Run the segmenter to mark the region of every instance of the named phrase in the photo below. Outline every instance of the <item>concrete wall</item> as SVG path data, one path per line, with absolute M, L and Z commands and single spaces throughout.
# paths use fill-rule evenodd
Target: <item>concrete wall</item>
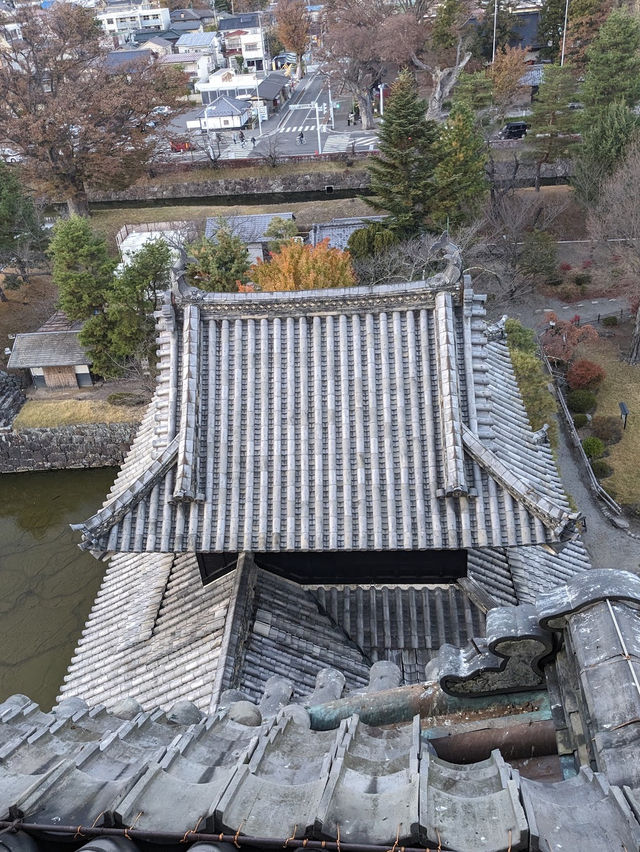
M 79 468 L 117 466 L 121 464 L 138 428 L 138 423 L 119 423 L 115 424 L 95 424 L 55 428 L 39 428 L 0 432 L 0 473 Z

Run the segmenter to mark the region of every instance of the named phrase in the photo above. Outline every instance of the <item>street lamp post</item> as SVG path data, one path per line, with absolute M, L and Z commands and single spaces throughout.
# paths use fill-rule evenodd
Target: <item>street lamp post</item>
M 565 11 L 563 33 L 561 55 L 561 68 L 564 64 L 566 42 L 566 32 L 567 30 L 568 18 L 569 0 L 566 0 L 565 7 Z
M 496 50 L 497 22 L 498 12 L 498 8 L 499 0 L 494 0 L 494 15 L 493 30 L 492 53 L 492 65 L 495 60 Z
M 384 114 L 384 83 L 380 83 L 378 86 L 380 94 L 380 116 L 382 117 Z

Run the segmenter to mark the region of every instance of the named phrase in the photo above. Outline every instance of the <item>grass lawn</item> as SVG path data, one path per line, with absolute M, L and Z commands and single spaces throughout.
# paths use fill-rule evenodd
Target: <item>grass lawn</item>
M 612 475 L 602 480 L 602 485 L 622 506 L 633 507 L 636 512 L 640 511 L 640 365 L 632 366 L 619 360 L 620 348 L 624 353 L 628 348 L 628 335 L 621 328 L 612 339 L 601 338 L 581 348 L 580 355 L 601 365 L 607 374 L 597 394 L 597 406 L 596 415 L 620 417 L 619 401 L 625 401 L 630 411 L 622 441 L 608 447 L 609 455 L 606 460 L 614 470 Z
M 28 400 L 25 404 L 14 421 L 13 428 L 17 431 L 28 428 L 49 427 L 57 427 L 71 425 L 124 422 L 140 422 L 144 409 L 112 405 L 102 400 L 85 400 L 69 399 L 54 401 Z
M 198 220 L 208 217 L 265 213 L 293 212 L 298 226 L 301 230 L 308 230 L 313 223 L 327 221 L 336 217 L 351 217 L 372 215 L 373 211 L 365 202 L 358 198 L 341 199 L 325 198 L 320 200 L 267 204 L 220 205 L 182 205 L 166 206 L 156 205 L 145 207 L 112 207 L 102 210 L 93 210 L 91 214 L 92 225 L 106 235 L 112 249 L 115 249 L 115 235 L 123 225 L 152 222 Z
M 281 175 L 318 173 L 341 173 L 347 171 L 362 171 L 366 169 L 366 161 L 362 159 L 354 161 L 348 167 L 344 161 L 308 161 L 288 163 L 273 167 L 259 161 L 254 165 L 249 165 L 245 167 L 229 168 L 222 166 L 218 168 L 199 168 L 191 171 L 159 173 L 152 178 L 144 176 L 136 181 L 136 186 L 161 184 L 166 185 L 205 181 L 218 181 L 260 176 L 271 178 Z

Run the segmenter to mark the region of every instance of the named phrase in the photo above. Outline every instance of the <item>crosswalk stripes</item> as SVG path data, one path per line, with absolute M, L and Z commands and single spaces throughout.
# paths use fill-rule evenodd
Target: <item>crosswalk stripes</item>
M 350 140 L 350 133 L 337 133 L 328 136 L 323 147 L 323 153 L 331 153 L 344 152 Z
M 278 132 L 283 133 L 290 133 L 295 132 L 297 133 L 301 131 L 304 132 L 317 129 L 315 124 L 309 124 L 311 125 L 294 126 L 279 128 Z

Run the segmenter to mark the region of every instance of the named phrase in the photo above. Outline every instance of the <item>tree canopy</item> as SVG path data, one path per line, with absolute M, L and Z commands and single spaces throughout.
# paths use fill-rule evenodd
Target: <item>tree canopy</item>
M 615 10 L 608 17 L 587 51 L 587 62 L 585 78 L 581 91 L 581 98 L 588 112 L 592 113 L 605 107 L 614 100 L 622 101 L 630 107 L 635 107 L 640 99 L 640 21 L 636 15 L 632 15 L 622 10 Z
M 431 220 L 435 202 L 434 182 L 433 178 L 436 161 L 437 125 L 425 118 L 425 102 L 418 97 L 411 74 L 405 70 L 399 74 L 392 87 L 385 111 L 384 121 L 379 131 L 379 154 L 368 162 L 368 168 L 371 174 L 371 188 L 373 195 L 365 199 L 375 211 L 389 213 L 391 226 L 397 233 L 407 237 L 422 231 Z
M 152 113 L 157 104 L 176 106 L 185 86 L 181 73 L 140 59 L 115 74 L 105 61 L 109 49 L 92 10 L 62 1 L 45 10 L 33 5 L 21 5 L 14 14 L 21 31 L 21 39 L 0 40 L 0 138 L 11 143 L 24 157 L 23 170 L 27 179 L 54 200 L 66 200 L 70 213 L 87 215 L 87 187 L 115 189 L 127 186 L 141 174 L 157 142 L 145 131 L 145 124 L 152 118 L 159 125 L 170 119 Z
M 484 10 L 484 14 L 477 28 L 473 46 L 473 53 L 475 57 L 483 59 L 489 63 L 493 58 L 493 37 L 496 0 L 490 0 Z M 504 1 L 498 0 L 496 35 L 496 53 L 503 51 L 507 47 L 512 36 L 516 20 L 513 9 L 513 4 L 508 0 Z
M 477 129 L 474 114 L 466 105 L 455 105 L 441 130 L 440 136 L 436 146 L 437 162 L 433 176 L 434 182 L 437 189 L 437 208 L 434 212 L 435 223 L 441 228 L 458 225 L 473 215 L 478 209 L 487 191 L 487 181 L 485 172 L 486 148 L 483 138 Z
M 542 164 L 555 161 L 567 154 L 576 141 L 573 137 L 577 123 L 575 111 L 569 109 L 569 104 L 575 97 L 576 83 L 570 66 L 547 65 L 544 69 L 544 76 L 539 90 L 537 99 L 533 102 L 530 123 L 531 153 L 536 163 L 536 189 L 539 189 Z
M 34 262 L 42 257 L 48 239 L 43 229 L 38 211 L 31 196 L 22 185 L 15 170 L 0 161 L 0 267 L 17 267 L 23 280 L 28 277 L 28 270 Z M 4 293 L 0 288 L 0 300 L 4 300 Z
M 251 267 L 250 274 L 258 289 L 265 291 L 279 291 L 302 290 L 347 287 L 355 284 L 355 276 L 349 253 L 330 247 L 328 238 L 314 246 L 295 242 L 284 243 L 277 252 L 274 252 L 268 262 L 259 260 Z
M 80 334 L 80 341 L 87 349 L 91 357 L 93 371 L 107 378 L 117 377 L 126 373 L 132 362 L 149 364 L 152 370 L 155 365 L 155 322 L 153 316 L 159 293 L 170 287 L 171 250 L 162 238 L 146 241 L 130 262 L 122 267 L 112 279 L 106 293 L 105 311 L 89 317 Z
M 544 0 L 540 12 L 538 31 L 538 40 L 543 46 L 541 50 L 541 57 L 555 61 L 560 54 L 563 35 L 566 4 L 566 0 Z
M 237 292 L 239 284 L 245 284 L 248 280 L 249 263 L 247 246 L 239 237 L 231 233 L 228 228 L 220 227 L 212 240 L 204 238 L 190 247 L 190 253 L 195 260 L 186 267 L 186 276 L 190 285 L 211 292 Z
M 275 10 L 277 36 L 286 49 L 296 53 L 297 65 L 296 74 L 298 80 L 302 78 L 302 57 L 308 45 L 310 36 L 310 18 L 304 0 L 278 0 Z
M 69 219 L 56 222 L 48 251 L 53 261 L 52 278 L 59 291 L 58 304 L 70 321 L 85 320 L 92 315 L 104 312 L 108 294 L 117 262 L 109 256 L 105 238 L 101 235 L 94 233 L 87 218 L 72 215 Z
M 574 174 L 572 183 L 577 194 L 585 204 L 592 205 L 597 201 L 602 181 L 611 175 L 624 156 L 628 147 L 638 136 L 640 121 L 634 111 L 621 101 L 614 101 L 603 108 L 583 131 L 581 144 L 574 165 Z

